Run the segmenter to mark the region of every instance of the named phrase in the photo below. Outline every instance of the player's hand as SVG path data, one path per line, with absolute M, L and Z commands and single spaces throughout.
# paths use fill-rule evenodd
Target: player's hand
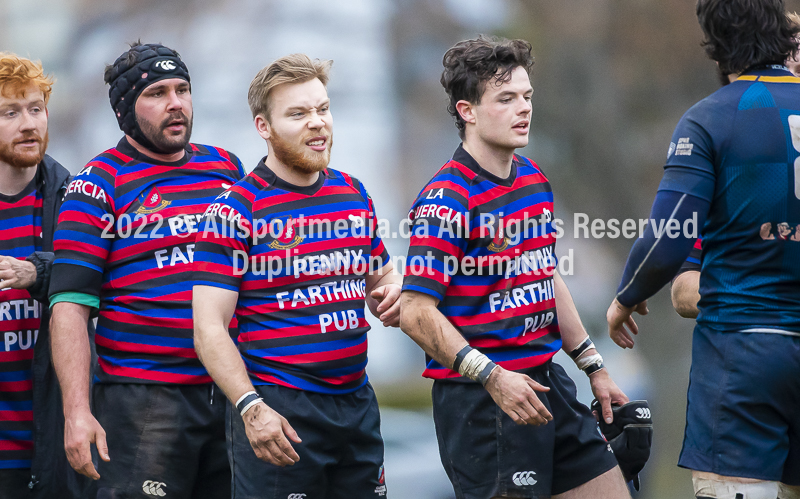
M 599 401 L 602 407 L 602 418 L 609 424 L 613 422 L 613 416 L 612 405 L 623 405 L 629 401 L 628 397 L 619 388 L 611 378 L 606 369 L 602 369 L 589 376 L 591 388 L 595 398 Z M 601 415 L 595 414 L 596 418 Z
M 633 348 L 634 342 L 631 333 L 635 335 L 638 334 L 638 327 L 631 315 L 635 311 L 641 315 L 645 315 L 649 312 L 646 300 L 633 307 L 626 307 L 619 303 L 615 297 L 607 312 L 607 319 L 609 330 L 609 335 L 614 342 L 622 348 Z
M 256 405 L 246 412 L 243 418 L 246 434 L 257 457 L 262 460 L 281 467 L 295 464 L 300 458 L 290 443 L 289 439 L 297 443 L 302 441 L 285 418 L 266 405 L 263 401 L 259 401 Z
M 96 481 L 100 476 L 92 462 L 90 447 L 92 443 L 96 445 L 100 458 L 107 462 L 110 461 L 106 439 L 106 432 L 88 409 L 67 416 L 65 422 L 65 448 L 67 457 L 70 464 L 75 471 Z
M 0 285 L 0 289 L 10 288 L 17 289 L 26 289 L 30 287 L 35 283 L 37 275 L 36 266 L 32 263 L 28 261 L 6 256 L 0 256 Z
M 370 296 L 378 302 L 378 306 L 375 311 L 380 315 L 377 316 L 382 322 L 385 327 L 399 327 L 400 321 L 400 305 L 399 298 L 401 294 L 401 286 L 393 283 L 381 286 L 373 290 Z
M 497 405 L 519 425 L 529 424 L 536 425 L 543 425 L 552 420 L 552 417 L 535 392 L 546 392 L 551 389 L 542 385 L 533 380 L 527 375 L 510 371 L 497 367 L 491 374 L 486 385 L 486 389 Z

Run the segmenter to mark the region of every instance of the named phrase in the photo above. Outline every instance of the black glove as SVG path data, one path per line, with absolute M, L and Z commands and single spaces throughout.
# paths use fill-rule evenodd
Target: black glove
M 599 427 L 612 449 L 626 481 L 633 480 L 635 489 L 639 490 L 638 473 L 642 470 L 650 456 L 650 450 L 652 443 L 653 429 L 650 409 L 646 400 L 630 402 L 621 406 L 613 406 L 613 423 L 606 424 L 601 415 L 599 419 Z M 602 415 L 602 407 L 598 401 L 594 399 L 591 409 Z

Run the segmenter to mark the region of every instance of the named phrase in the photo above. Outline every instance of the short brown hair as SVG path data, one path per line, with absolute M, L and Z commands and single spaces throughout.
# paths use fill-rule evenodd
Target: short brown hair
M 462 100 L 479 105 L 487 83 L 494 78 L 498 83 L 510 81 L 513 70 L 517 67 L 523 67 L 529 75 L 534 62 L 531 53 L 531 44 L 521 39 L 513 40 L 481 35 L 477 38 L 458 42 L 446 52 L 443 58 L 444 69 L 440 81 L 449 98 L 448 112 L 453 116 L 462 140 L 464 136 L 466 123 L 456 109 L 457 102 Z
M 248 101 L 253 117 L 261 115 L 269 122 L 270 104 L 270 92 L 279 85 L 287 83 L 300 83 L 317 78 L 326 86 L 329 78 L 329 71 L 334 61 L 330 60 L 312 59 L 305 54 L 295 53 L 280 58 L 258 72 L 249 87 L 248 96 Z
M 13 97 L 24 96 L 24 91 L 27 86 L 32 83 L 38 86 L 44 95 L 45 105 L 48 101 L 55 81 L 50 75 L 44 75 L 42 66 L 40 62 L 35 62 L 8 52 L 0 52 L 0 94 L 6 97 Z

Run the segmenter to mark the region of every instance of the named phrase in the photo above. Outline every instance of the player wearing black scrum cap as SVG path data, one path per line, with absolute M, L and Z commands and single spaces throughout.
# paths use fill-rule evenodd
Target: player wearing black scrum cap
M 189 143 L 193 118 L 189 72 L 176 51 L 160 45 L 136 43 L 104 72 L 112 106 L 124 136 L 117 145 L 92 159 L 68 187 L 54 240 L 55 256 L 51 286 L 53 359 L 63 394 L 65 418 L 65 445 L 70 464 L 79 472 L 96 480 L 91 498 L 161 497 L 191 499 L 230 497 L 231 479 L 225 440 L 225 400 L 196 356 L 192 336 L 192 268 L 197 222 L 209 203 L 244 175 L 237 157 L 219 148 Z M 99 316 L 95 343 L 98 356 L 90 410 L 88 373 L 90 346 L 85 324 L 91 313 Z M 90 451 L 90 444 L 96 444 L 100 459 L 95 470 Z

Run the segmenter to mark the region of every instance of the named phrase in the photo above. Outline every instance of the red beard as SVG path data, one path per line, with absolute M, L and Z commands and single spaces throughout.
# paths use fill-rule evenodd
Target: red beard
M 44 138 L 39 138 L 38 134 L 34 133 L 25 134 L 21 140 L 17 142 L 33 139 L 39 139 L 39 147 L 38 151 L 30 151 L 23 153 L 16 152 L 14 148 L 14 142 L 0 144 L 0 160 L 12 166 L 21 168 L 32 167 L 38 165 L 43 160 L 49 139 L 49 132 L 46 132 Z
M 303 149 L 304 144 L 298 147 L 283 138 L 273 131 L 270 141 L 272 148 L 272 154 L 285 165 L 290 168 L 293 168 L 305 174 L 312 174 L 323 170 L 328 166 L 330 158 L 330 151 L 333 143 L 332 136 L 328 136 L 327 142 L 328 150 L 328 155 L 317 155 L 311 156 Z

